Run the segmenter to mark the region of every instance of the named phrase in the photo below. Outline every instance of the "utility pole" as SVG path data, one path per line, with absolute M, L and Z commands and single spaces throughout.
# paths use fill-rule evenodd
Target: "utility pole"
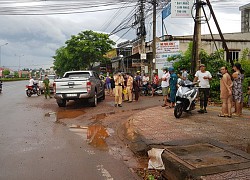
M 2 46 L 8 45 L 8 43 L 7 43 L 0 45 L 0 68 L 1 66 L 1 50 Z
M 146 35 L 145 22 L 145 17 L 144 13 L 145 7 L 145 0 L 140 0 L 140 34 L 141 46 L 140 50 L 141 49 L 140 55 L 141 63 L 141 72 L 144 72 L 145 71 L 144 60 L 146 60 L 146 59 L 145 55 L 146 57 L 145 42 Z
M 195 22 L 194 32 L 193 39 L 193 55 L 191 65 L 191 73 L 194 74 L 199 68 L 200 62 L 201 64 L 199 55 L 201 47 L 201 2 L 200 0 L 196 0 L 196 4 L 195 2 L 196 7 L 196 11 L 194 20 Z
M 157 69 L 156 68 L 156 64 L 155 66 L 156 60 L 156 8 L 157 4 L 156 0 L 153 0 L 153 38 L 152 51 L 152 55 L 151 70 L 151 77 L 153 77 L 153 70 Z

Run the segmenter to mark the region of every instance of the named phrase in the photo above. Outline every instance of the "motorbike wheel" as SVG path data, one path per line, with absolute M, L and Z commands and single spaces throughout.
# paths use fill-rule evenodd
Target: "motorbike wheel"
M 175 108 L 174 109 L 174 115 L 176 118 L 180 118 L 182 114 L 183 110 L 183 104 L 182 103 L 180 104 L 176 104 Z
M 30 90 L 27 90 L 26 93 L 27 96 L 30 97 L 32 96 L 30 95 L 32 95 Z
M 39 90 L 37 90 L 37 95 L 40 96 L 41 95 L 41 91 Z

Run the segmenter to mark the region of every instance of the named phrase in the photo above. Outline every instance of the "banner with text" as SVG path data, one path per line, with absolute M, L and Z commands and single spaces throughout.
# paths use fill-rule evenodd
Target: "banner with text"
M 164 42 L 157 42 L 156 45 L 156 53 L 166 53 L 175 52 L 179 51 L 179 41 L 168 41 Z
M 160 78 L 164 72 L 160 70 L 164 67 L 170 67 L 172 66 L 174 62 L 172 61 L 170 62 L 166 60 L 170 57 L 176 56 L 180 54 L 179 41 L 167 41 L 165 42 L 157 42 L 156 45 L 156 69 L 158 69 L 158 74 Z
M 192 18 L 192 17 L 191 13 L 193 5 L 193 0 L 172 0 L 171 3 L 171 17 L 174 18 Z

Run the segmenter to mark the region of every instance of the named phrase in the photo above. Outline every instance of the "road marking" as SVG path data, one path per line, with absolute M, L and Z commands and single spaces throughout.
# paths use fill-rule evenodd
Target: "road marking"
M 103 165 L 97 165 L 97 170 L 100 171 L 101 171 L 103 177 L 106 177 L 106 180 L 113 180 L 112 176 L 110 174 L 107 170 L 103 168 Z

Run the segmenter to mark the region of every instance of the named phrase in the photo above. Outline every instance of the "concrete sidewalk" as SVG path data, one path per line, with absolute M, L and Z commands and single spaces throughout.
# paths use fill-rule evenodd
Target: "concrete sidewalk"
M 212 106 L 208 107 L 208 113 L 200 114 L 194 110 L 192 114 L 184 113 L 179 120 L 174 117 L 173 109 L 167 109 L 158 105 L 158 107 L 150 108 L 137 113 L 131 117 L 125 125 L 127 130 L 124 134 L 127 140 L 127 143 L 134 153 L 144 155 L 151 147 L 164 148 L 165 150 L 162 156 L 164 164 L 166 169 L 164 174 L 169 179 L 243 179 L 250 179 L 250 110 L 244 109 L 242 117 L 235 117 L 229 118 L 216 116 L 220 113 L 220 107 Z

